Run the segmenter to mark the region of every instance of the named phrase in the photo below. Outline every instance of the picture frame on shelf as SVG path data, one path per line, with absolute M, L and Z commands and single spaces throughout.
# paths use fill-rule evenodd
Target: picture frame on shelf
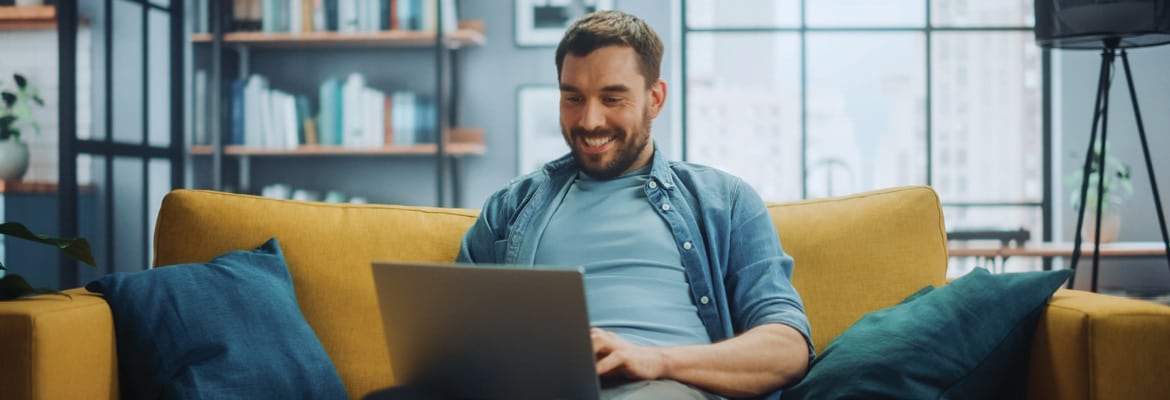
M 520 47 L 537 47 L 556 46 L 571 22 L 580 16 L 599 10 L 614 9 L 614 0 L 514 0 L 515 14 L 515 44 Z M 575 10 L 580 6 L 584 10 Z
M 554 160 L 568 153 L 568 148 L 564 141 L 560 124 L 559 106 L 560 96 L 559 88 L 554 85 L 521 85 L 517 90 L 516 100 L 517 110 L 517 175 L 522 175 L 538 170 L 546 163 Z

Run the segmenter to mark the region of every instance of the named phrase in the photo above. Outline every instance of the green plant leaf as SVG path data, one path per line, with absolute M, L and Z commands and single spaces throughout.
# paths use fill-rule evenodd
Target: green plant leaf
M 38 234 L 32 232 L 22 224 L 13 222 L 8 222 L 0 225 L 0 234 L 4 234 L 40 243 L 51 245 L 58 248 L 66 254 L 75 259 L 84 262 L 92 267 L 96 268 L 97 266 L 92 254 L 90 245 L 87 240 L 83 238 L 61 239 Z
M 58 294 L 72 299 L 70 295 L 61 292 L 43 288 L 33 288 L 24 278 L 14 274 L 8 274 L 0 279 L 0 300 L 12 300 L 31 295 L 40 294 Z
M 15 82 L 20 89 L 25 89 L 27 85 L 27 79 L 23 76 L 19 74 L 14 74 L 13 76 Z
M 15 103 L 17 99 L 16 94 L 9 92 L 0 92 L 0 98 L 2 98 L 5 104 L 5 107 L 12 108 Z

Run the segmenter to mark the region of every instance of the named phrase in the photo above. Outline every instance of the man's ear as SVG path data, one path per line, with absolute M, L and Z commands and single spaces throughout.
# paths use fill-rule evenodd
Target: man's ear
M 665 81 L 660 78 L 650 87 L 649 92 L 650 118 L 656 118 L 663 108 L 667 97 L 667 86 Z

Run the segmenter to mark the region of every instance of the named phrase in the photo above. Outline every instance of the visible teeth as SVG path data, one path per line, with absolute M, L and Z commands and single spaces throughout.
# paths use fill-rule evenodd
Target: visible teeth
M 591 147 L 597 147 L 605 144 L 611 141 L 614 137 L 607 137 L 603 138 L 585 138 L 584 141 Z

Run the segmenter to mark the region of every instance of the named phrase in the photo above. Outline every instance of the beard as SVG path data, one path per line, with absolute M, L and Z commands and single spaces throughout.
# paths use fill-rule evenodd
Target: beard
M 625 129 L 607 127 L 590 130 L 578 127 L 566 130 L 562 123 L 562 128 L 574 159 L 583 172 L 596 179 L 606 180 L 615 178 L 628 171 L 638 159 L 649 142 L 651 121 L 647 112 L 643 119 L 643 123 L 629 131 Z M 615 137 L 615 145 L 621 145 L 613 150 L 614 155 L 609 161 L 599 165 L 590 159 L 599 156 L 592 154 L 584 154 L 576 145 L 578 137 Z

